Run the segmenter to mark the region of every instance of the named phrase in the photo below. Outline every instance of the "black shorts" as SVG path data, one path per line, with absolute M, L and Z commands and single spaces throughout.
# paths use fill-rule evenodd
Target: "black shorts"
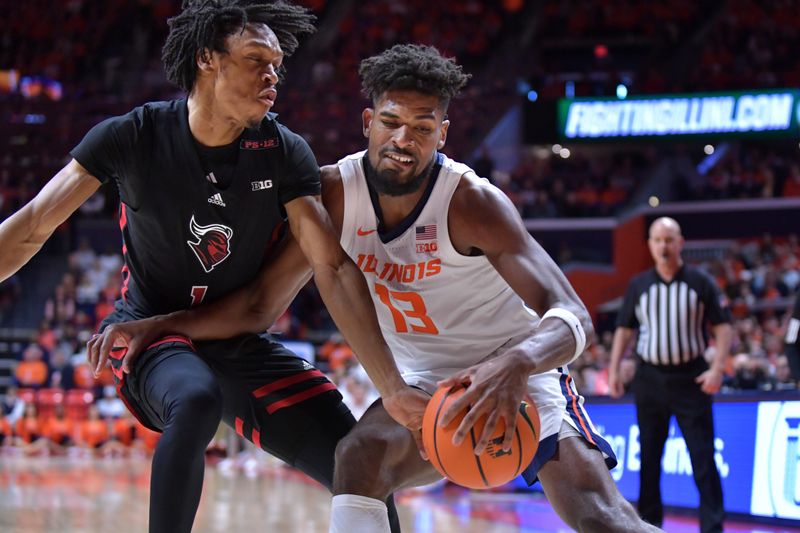
M 267 335 L 246 334 L 230 339 L 194 343 L 185 337 L 171 336 L 154 343 L 137 358 L 130 374 L 121 373 L 122 352 L 113 352 L 110 359 L 119 395 L 141 423 L 152 430 L 159 431 L 163 428 L 162 415 L 147 402 L 144 384 L 161 362 L 178 353 L 192 352 L 208 365 L 218 380 L 223 396 L 223 421 L 255 445 L 293 465 L 301 450 L 316 442 L 322 448 L 329 449 L 355 425 L 355 419 L 342 401 L 342 396 L 331 381 L 311 364 L 299 357 Z

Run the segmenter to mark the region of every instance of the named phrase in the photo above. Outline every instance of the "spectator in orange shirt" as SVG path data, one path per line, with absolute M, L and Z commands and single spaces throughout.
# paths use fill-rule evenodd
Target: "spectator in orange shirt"
M 74 429 L 73 422 L 65 417 L 65 411 L 62 403 L 55 406 L 55 414 L 43 424 L 42 433 L 49 440 L 50 450 L 56 453 L 63 453 L 65 447 L 73 444 Z
M 99 450 L 109 439 L 110 435 L 108 422 L 101 418 L 97 406 L 93 404 L 89 407 L 88 418 L 80 422 L 78 432 L 80 445 L 85 448 L 92 450 Z
M 12 440 L 13 436 L 12 428 L 10 423 L 2 411 L 0 411 L 0 448 L 5 447 L 11 445 Z
M 160 437 L 161 433 L 150 430 L 137 421 L 136 424 L 136 446 L 141 448 L 144 451 L 149 454 L 153 453 Z
M 31 388 L 39 388 L 43 386 L 47 383 L 48 375 L 48 365 L 43 361 L 44 353 L 42 349 L 39 345 L 34 343 L 30 345 L 23 351 L 22 360 L 15 370 L 15 376 L 17 381 L 20 386 Z
M 136 437 L 137 429 L 137 422 L 128 410 L 125 410 L 121 417 L 114 420 L 111 440 L 120 444 L 126 447 L 132 446 Z
M 26 403 L 24 416 L 17 421 L 15 425 L 14 430 L 16 445 L 20 447 L 25 455 L 35 455 L 47 450 L 47 439 L 43 438 L 42 429 L 42 423 L 39 418 L 35 404 L 31 403 Z

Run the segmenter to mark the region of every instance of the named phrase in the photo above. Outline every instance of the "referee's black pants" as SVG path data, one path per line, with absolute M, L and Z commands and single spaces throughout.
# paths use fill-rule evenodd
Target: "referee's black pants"
M 721 482 L 714 458 L 714 429 L 711 396 L 705 394 L 694 379 L 709 367 L 701 357 L 685 365 L 662 368 L 640 361 L 633 384 L 640 435 L 641 456 L 640 489 L 638 509 L 643 519 L 659 527 L 663 522 L 663 508 L 660 484 L 662 456 L 669 429 L 670 417 L 674 415 L 682 433 L 690 455 L 694 478 L 700 497 L 700 524 L 702 533 L 715 533 L 722 532 L 724 512 Z

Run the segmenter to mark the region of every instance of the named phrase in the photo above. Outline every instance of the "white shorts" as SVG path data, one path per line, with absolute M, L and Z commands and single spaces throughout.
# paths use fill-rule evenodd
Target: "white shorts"
M 523 475 L 530 485 L 534 482 L 539 468 L 555 454 L 557 441 L 578 434 L 601 451 L 609 468 L 613 468 L 618 462 L 609 444 L 600 436 L 584 408 L 584 399 L 578 392 L 566 366 L 539 374 L 531 375 L 528 380 L 528 392 L 536 407 L 541 422 L 539 447 L 532 463 Z M 407 383 L 433 394 L 437 388 L 437 382 L 451 376 L 465 368 L 439 368 L 426 371 L 403 372 L 403 377 Z M 481 361 L 501 356 L 513 347 L 529 338 L 532 333 L 526 333 L 510 340 Z

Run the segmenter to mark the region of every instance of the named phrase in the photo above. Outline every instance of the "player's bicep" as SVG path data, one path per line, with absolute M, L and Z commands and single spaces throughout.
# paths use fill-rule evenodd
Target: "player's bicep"
M 285 206 L 292 234 L 299 244 L 305 257 L 314 269 L 321 265 L 337 268 L 345 261 L 344 252 L 339 244 L 337 233 L 329 216 L 318 196 L 303 196 L 286 203 Z
M 33 240 L 45 239 L 100 187 L 100 181 L 91 174 L 73 158 L 69 163 L 56 174 L 42 189 L 25 208 L 30 210 L 31 230 L 31 236 Z
M 540 314 L 553 306 L 573 303 L 581 307 L 580 301 L 564 275 L 549 255 L 529 233 L 511 201 L 500 191 L 490 186 L 470 186 L 451 208 L 451 215 L 456 208 L 455 217 L 451 217 L 451 233 L 455 230 L 467 236 L 471 247 L 481 250 L 497 271 L 525 302 Z
M 523 299 L 527 304 L 540 314 L 555 306 L 562 306 L 569 303 L 579 303 L 578 298 L 565 276 L 546 251 L 533 238 L 526 234 L 518 237 L 521 243 L 515 243 L 507 249 L 498 251 L 492 254 L 487 254 L 487 257 L 497 271 L 505 280 Z

